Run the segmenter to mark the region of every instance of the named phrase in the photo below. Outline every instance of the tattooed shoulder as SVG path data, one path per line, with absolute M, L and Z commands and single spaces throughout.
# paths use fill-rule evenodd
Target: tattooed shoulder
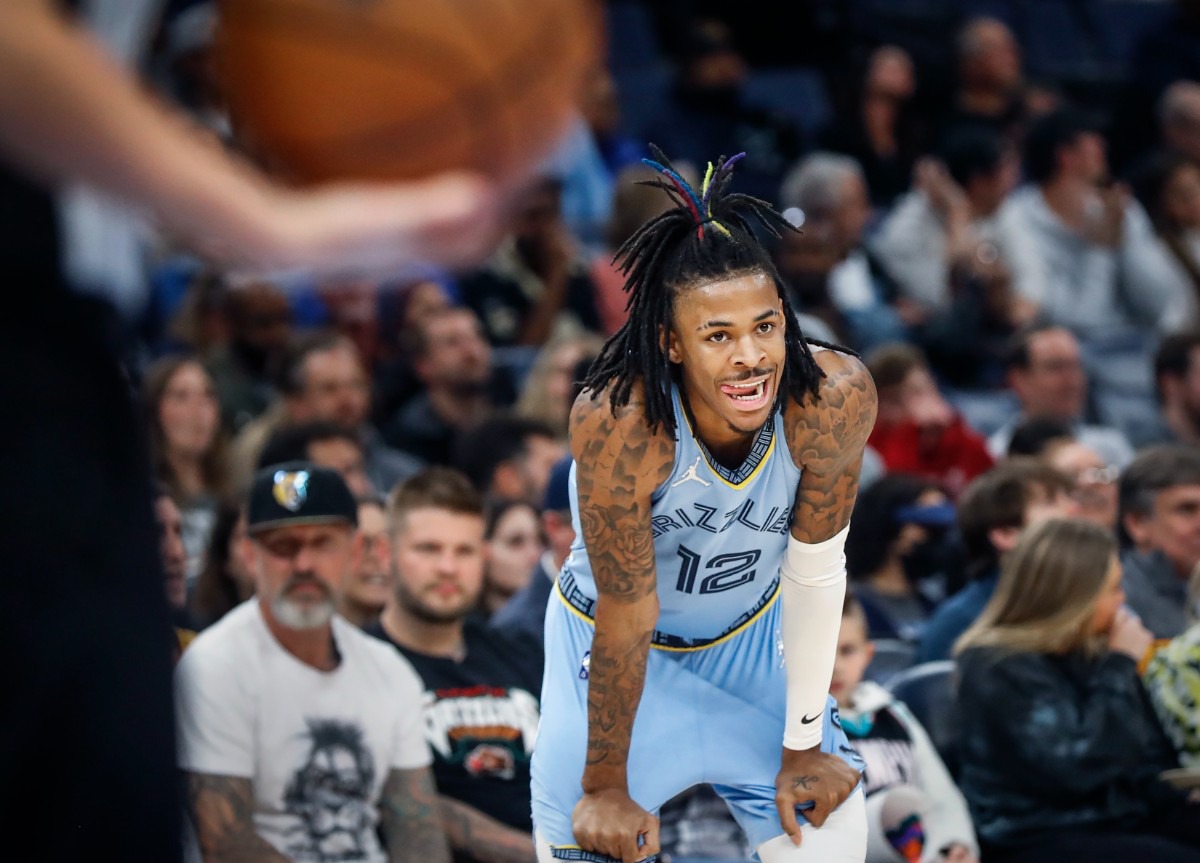
M 863 361 L 850 355 L 828 350 L 819 352 L 814 356 L 826 374 L 821 383 L 820 400 L 789 403 L 784 417 L 789 446 L 795 461 L 802 468 L 820 468 L 853 461 L 860 455 L 874 426 L 877 409 L 877 395 L 873 380 Z
M 579 519 L 597 587 L 602 595 L 630 602 L 649 595 L 654 590 L 655 568 L 650 518 L 652 493 L 668 478 L 673 465 L 675 446 L 673 435 L 660 427 L 652 430 L 646 423 L 639 390 L 628 404 L 613 411 L 607 392 L 579 397 L 572 415 L 571 446 L 575 460 Z
M 812 405 L 793 405 L 791 417 L 784 415 L 792 457 L 802 470 L 793 513 L 792 536 L 803 543 L 827 540 L 848 525 L 857 495 L 859 476 L 866 442 L 874 425 L 876 413 L 876 394 L 874 384 L 864 365 L 856 358 L 827 351 L 818 355 L 827 374 L 823 381 L 821 399 Z
M 643 481 L 637 484 L 642 487 L 648 479 L 656 487 L 668 478 L 673 462 L 675 446 L 673 435 L 661 427 L 652 429 L 647 425 L 641 385 L 636 383 L 627 404 L 613 408 L 608 389 L 597 393 L 584 392 L 576 400 L 570 416 L 570 437 L 572 453 L 577 464 L 577 482 L 582 482 L 585 474 L 611 479 L 610 471 L 638 473 Z M 619 491 L 626 484 L 619 484 L 615 490 Z

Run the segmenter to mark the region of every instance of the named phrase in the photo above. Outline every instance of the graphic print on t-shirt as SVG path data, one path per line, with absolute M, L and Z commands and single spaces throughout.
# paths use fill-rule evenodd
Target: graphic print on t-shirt
M 288 838 L 287 853 L 293 860 L 316 863 L 365 860 L 371 847 L 369 837 L 376 821 L 370 802 L 375 775 L 375 764 L 370 750 L 365 746 L 363 729 L 356 722 L 305 717 L 309 747 L 305 762 L 297 768 L 286 788 L 284 803 L 287 812 L 298 817 L 299 823 Z
M 452 764 L 461 765 L 471 776 L 486 776 L 513 780 L 517 763 L 528 764 L 540 714 L 537 698 L 520 688 L 501 688 L 481 685 L 476 686 L 439 689 L 426 693 L 426 723 L 427 739 L 439 756 Z

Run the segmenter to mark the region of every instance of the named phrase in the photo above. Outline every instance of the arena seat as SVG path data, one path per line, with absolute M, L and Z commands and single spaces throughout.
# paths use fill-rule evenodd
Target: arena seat
M 893 676 L 887 685 L 896 699 L 904 703 L 924 727 L 953 777 L 958 779 L 958 745 L 960 730 L 955 690 L 956 663 L 952 660 L 938 660 L 915 665 Z
M 911 667 L 914 663 L 917 648 L 913 643 L 897 639 L 874 639 L 873 643 L 875 647 L 875 654 L 865 673 L 865 678 L 885 686 L 899 673 Z

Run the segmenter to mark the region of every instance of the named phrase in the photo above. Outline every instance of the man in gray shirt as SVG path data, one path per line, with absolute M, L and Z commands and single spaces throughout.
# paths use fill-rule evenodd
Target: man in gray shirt
M 1092 121 L 1072 109 L 1060 109 L 1033 122 L 1025 141 L 1024 168 L 1029 183 L 1016 191 L 1001 212 L 1000 235 L 1019 239 L 1018 245 L 1034 253 L 1014 259 L 1015 282 L 1045 317 L 1072 329 L 1084 342 L 1106 342 L 1123 338 L 1140 326 L 1155 326 L 1167 309 L 1153 247 L 1153 233 L 1145 213 L 1121 184 L 1110 184 L 1105 140 Z
M 1157 638 L 1170 638 L 1182 632 L 1188 625 L 1187 593 L 1189 580 L 1200 562 L 1200 450 L 1187 445 L 1165 444 L 1145 449 L 1121 475 L 1119 492 L 1121 528 L 1127 541 L 1122 557 L 1127 604 L 1141 617 L 1144 624 Z

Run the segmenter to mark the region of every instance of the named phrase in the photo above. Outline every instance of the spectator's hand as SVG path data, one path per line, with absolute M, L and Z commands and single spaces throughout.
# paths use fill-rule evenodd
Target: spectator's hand
M 975 255 L 971 264 L 971 270 L 975 277 L 982 282 L 984 303 L 988 314 L 994 319 L 1015 330 L 1033 321 L 1039 311 L 1038 305 L 1022 296 L 1014 289 L 1011 271 L 999 258 L 983 257 Z
M 659 853 L 659 822 L 656 818 L 633 801 L 625 791 L 611 788 L 584 795 L 574 809 L 572 823 L 574 837 L 583 850 L 607 856 L 628 863 L 634 863 Z
M 1040 307 L 1034 302 L 1024 297 L 1014 294 L 1009 306 L 1007 319 L 1010 326 L 1015 330 L 1033 322 L 1040 312 Z
M 217 224 L 195 226 L 202 250 L 234 264 L 261 271 L 300 269 L 327 276 L 384 276 L 418 263 L 456 269 L 476 264 L 494 249 L 502 230 L 500 195 L 494 187 L 476 176 L 454 173 L 412 182 L 389 184 L 347 183 L 309 190 L 296 190 L 270 186 L 263 189 L 248 225 Z
M 1136 662 L 1140 662 L 1154 642 L 1154 636 L 1142 623 L 1138 616 L 1126 607 L 1122 606 L 1116 613 L 1108 633 L 1108 643 L 1111 650 L 1129 655 Z
M 941 162 L 931 157 L 927 157 L 918 161 L 915 167 L 915 184 L 927 197 L 936 210 L 949 220 L 970 220 L 970 206 L 964 191 L 954 180 Z
M 916 327 L 926 322 L 931 316 L 930 309 L 923 304 L 909 298 L 901 297 L 894 301 L 893 306 L 901 322 L 907 327 Z
M 1130 190 L 1125 184 L 1115 183 L 1109 186 L 1101 188 L 1098 192 L 1101 204 L 1101 208 L 1098 218 L 1092 223 L 1088 232 L 1089 239 L 1099 245 L 1114 249 L 1119 246 L 1123 237 L 1123 228 L 1125 211 L 1130 199 Z
M 565 281 L 569 273 L 570 264 L 578 255 L 578 246 L 567 225 L 560 220 L 555 220 L 528 239 L 525 250 L 535 271 L 548 282 Z
M 830 815 L 855 790 L 861 775 L 837 756 L 821 752 L 816 748 L 805 750 L 793 750 L 784 748 L 781 769 L 776 780 L 776 804 L 784 830 L 796 845 L 801 844 L 802 832 L 796 813 L 796 807 L 804 806 L 803 815 L 813 827 L 821 827 Z

